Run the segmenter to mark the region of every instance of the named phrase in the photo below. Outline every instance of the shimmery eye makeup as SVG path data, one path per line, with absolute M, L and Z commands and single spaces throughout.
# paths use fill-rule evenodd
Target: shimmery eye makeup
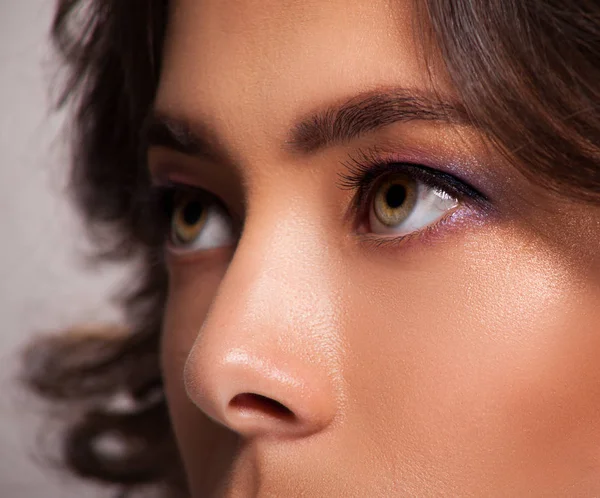
M 490 200 L 487 196 L 471 185 L 453 175 L 422 164 L 418 164 L 412 161 L 407 162 L 388 159 L 382 159 L 381 154 L 377 149 L 361 149 L 355 154 L 350 156 L 349 160 L 342 163 L 346 169 L 345 173 L 340 173 L 338 185 L 344 189 L 358 190 L 359 196 L 358 201 L 363 201 L 369 189 L 377 179 L 386 174 L 397 173 L 404 173 L 435 188 L 439 188 L 460 199 L 466 198 L 483 205 L 490 205 Z
M 445 220 L 462 205 L 470 206 L 479 211 L 490 211 L 491 203 L 487 196 L 469 184 L 455 176 L 428 166 L 411 162 L 395 162 L 388 158 L 384 160 L 377 149 L 361 150 L 344 163 L 346 171 L 340 174 L 338 187 L 356 192 L 348 212 L 356 230 L 373 237 L 400 239 L 415 235 L 438 224 L 441 219 Z M 394 226 L 388 220 L 395 220 L 399 223 Z

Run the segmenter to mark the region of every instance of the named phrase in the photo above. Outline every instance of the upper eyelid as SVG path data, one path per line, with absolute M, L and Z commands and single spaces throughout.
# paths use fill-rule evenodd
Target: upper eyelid
M 440 151 L 437 145 L 430 146 L 399 140 L 396 136 L 375 143 L 359 147 L 349 152 L 345 161 L 339 162 L 347 171 L 352 171 L 361 166 L 382 163 L 401 163 L 413 165 L 435 172 L 440 177 L 450 178 L 470 188 L 470 192 L 489 202 L 494 196 L 494 192 L 490 191 L 488 183 L 484 181 L 488 176 L 488 168 L 481 168 L 481 158 L 473 155 L 473 152 L 455 151 L 451 153 Z M 486 161 L 491 159 L 486 156 Z
M 449 173 L 421 164 L 410 162 L 389 161 L 385 159 L 387 150 L 376 147 L 359 149 L 345 160 L 340 162 L 345 171 L 338 174 L 337 188 L 356 190 L 353 204 L 365 204 L 371 188 L 377 180 L 388 174 L 399 172 L 407 173 L 429 186 L 443 190 L 461 201 L 465 199 L 489 210 L 491 205 L 487 196 L 471 185 Z M 169 171 L 159 169 L 151 175 L 153 186 L 176 192 L 186 192 L 201 196 L 208 200 L 219 202 L 225 206 L 227 205 L 220 196 L 205 188 L 183 181 L 171 180 Z M 370 173 L 372 177 L 367 185 L 364 180 L 365 173 Z M 380 151 L 384 151 L 383 158 Z
M 173 198 L 178 195 L 185 195 L 200 197 L 203 201 L 212 202 L 224 203 L 218 196 L 209 190 L 199 186 L 166 179 L 155 183 L 152 188 L 160 190 L 173 196 Z
M 370 187 L 382 178 L 391 174 L 407 173 L 415 179 L 432 187 L 439 188 L 459 198 L 469 197 L 477 201 L 489 203 L 489 199 L 475 188 L 451 175 L 426 166 L 412 163 L 394 162 L 378 162 L 371 165 L 366 164 L 350 167 L 348 172 L 339 174 L 338 186 L 343 189 L 364 189 Z

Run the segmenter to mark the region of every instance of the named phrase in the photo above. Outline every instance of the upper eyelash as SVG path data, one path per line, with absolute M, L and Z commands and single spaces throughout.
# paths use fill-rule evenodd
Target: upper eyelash
M 212 202 L 214 197 L 211 193 L 204 189 L 180 183 L 171 182 L 167 182 L 162 184 L 151 186 L 151 194 L 155 207 L 161 211 L 166 215 L 171 215 L 174 209 L 175 197 L 177 194 L 188 193 L 200 197 L 205 197 Z
M 452 175 L 421 164 L 383 160 L 376 149 L 360 149 L 356 154 L 350 156 L 349 160 L 342 163 L 347 171 L 339 174 L 338 186 L 343 189 L 357 191 L 350 210 L 355 214 L 365 206 L 374 186 L 380 178 L 393 173 L 404 173 L 432 188 L 436 188 L 445 192 L 459 200 L 467 200 L 488 211 L 492 207 L 486 195 L 470 185 Z M 159 225 L 167 225 L 174 208 L 175 197 L 177 193 L 190 192 L 201 196 L 214 197 L 209 192 L 201 188 L 174 182 L 169 181 L 153 185 L 149 188 L 146 207 L 154 220 L 158 216 L 162 221 Z
M 489 198 L 470 185 L 452 175 L 424 165 L 405 162 L 398 162 L 382 160 L 377 150 L 364 150 L 360 149 L 356 155 L 352 155 L 349 160 L 342 163 L 347 171 L 339 174 L 338 186 L 343 189 L 356 191 L 354 206 L 355 211 L 366 204 L 367 199 L 375 183 L 383 176 L 395 173 L 407 173 L 414 179 L 421 181 L 430 187 L 439 189 L 460 200 L 467 199 L 471 202 L 478 204 L 483 208 L 490 208 Z

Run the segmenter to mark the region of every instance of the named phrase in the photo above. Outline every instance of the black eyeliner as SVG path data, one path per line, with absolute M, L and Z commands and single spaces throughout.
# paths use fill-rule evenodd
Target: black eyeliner
M 339 188 L 356 192 L 353 209 L 354 213 L 365 206 L 373 189 L 381 180 L 390 175 L 397 174 L 403 174 L 423 183 L 429 187 L 442 191 L 462 202 L 471 203 L 483 210 L 489 211 L 493 205 L 487 196 L 471 185 L 453 175 L 425 165 L 409 162 L 383 160 L 378 156 L 376 151 L 359 151 L 359 157 L 351 157 L 350 161 L 342 162 L 347 171 L 338 175 L 340 179 L 338 183 Z

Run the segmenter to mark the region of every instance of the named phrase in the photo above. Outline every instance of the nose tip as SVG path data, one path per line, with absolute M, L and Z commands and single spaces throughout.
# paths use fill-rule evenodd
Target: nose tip
M 189 396 L 193 403 L 213 419 L 245 438 L 265 437 L 286 438 L 299 438 L 311 435 L 321 431 L 331 423 L 335 414 L 333 398 L 323 379 L 308 370 L 303 365 L 286 363 L 285 371 L 271 366 L 238 351 L 234 354 L 229 354 L 225 361 L 212 362 L 212 368 L 205 363 L 191 355 L 186 366 L 186 383 Z M 194 366 L 204 364 L 203 368 L 197 370 Z

